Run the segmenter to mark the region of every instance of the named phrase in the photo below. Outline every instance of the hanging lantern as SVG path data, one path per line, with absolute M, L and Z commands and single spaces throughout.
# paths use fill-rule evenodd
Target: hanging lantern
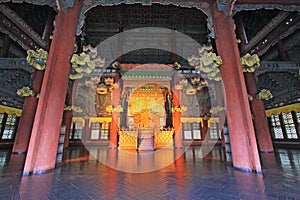
M 27 51 L 27 55 L 26 59 L 28 64 L 32 65 L 35 69 L 40 70 L 44 70 L 46 66 L 46 64 L 48 57 L 48 52 L 42 49 L 40 49 L 35 51 L 33 50 L 29 50 Z
M 243 72 L 253 72 L 257 69 L 256 68 L 260 66 L 260 60 L 257 54 L 249 55 L 251 54 L 246 54 L 246 55 L 240 58 L 240 60 L 242 67 Z

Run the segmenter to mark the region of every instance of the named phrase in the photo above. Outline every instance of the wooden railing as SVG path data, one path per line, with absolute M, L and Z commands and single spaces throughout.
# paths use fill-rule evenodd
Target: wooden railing
M 139 138 L 138 130 L 120 130 L 119 133 L 119 140 L 118 145 L 119 143 L 119 148 L 124 149 L 138 149 L 138 136 Z M 174 129 L 164 129 L 162 130 L 157 131 L 159 132 L 154 133 L 154 149 L 161 148 L 173 148 L 173 139 Z

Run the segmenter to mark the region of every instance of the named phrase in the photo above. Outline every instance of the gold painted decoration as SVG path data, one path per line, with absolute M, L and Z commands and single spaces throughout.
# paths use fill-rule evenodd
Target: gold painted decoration
M 117 105 L 119 106 L 113 107 L 112 111 L 114 112 L 118 112 L 119 113 L 123 112 L 123 107 L 121 105 Z
M 112 105 L 110 105 L 106 107 L 106 111 L 107 113 L 111 113 L 113 110 Z
M 98 85 L 96 90 L 98 94 L 103 94 L 101 95 L 106 94 L 108 93 L 108 89 L 107 85 L 106 85 L 102 83 Z
M 106 107 L 106 111 L 107 113 L 116 112 L 120 113 L 123 112 L 123 107 L 120 105 L 119 105 L 115 107 L 114 107 L 111 105 L 110 105 Z
M 181 67 L 180 63 L 176 62 L 175 62 L 173 66 L 175 70 L 176 69 L 177 70 L 181 68 Z
M 253 100 L 253 96 L 249 94 L 247 94 L 248 96 L 248 100 L 251 101 Z
M 266 117 L 269 117 L 273 115 L 278 115 L 282 113 L 289 113 L 293 111 L 296 112 L 300 112 L 300 104 L 299 102 L 297 103 L 288 105 L 280 107 L 270 109 L 265 111 L 266 115 Z
M 97 86 L 98 85 L 96 84 L 100 82 L 100 78 L 98 76 L 94 76 L 90 78 L 85 81 L 85 85 L 88 87 L 94 89 L 92 90 L 96 90 Z
M 190 65 L 195 67 L 196 70 L 206 73 L 208 78 L 211 80 L 220 81 L 221 79 L 220 72 L 219 68 L 222 63 L 222 60 L 220 56 L 218 56 L 214 53 L 211 51 L 213 50 L 211 45 L 206 45 L 208 46 L 202 46 L 199 50 L 199 55 L 197 56 L 194 55 L 188 59 L 188 61 Z
M 29 96 L 33 97 L 35 96 L 35 92 L 27 86 L 25 87 L 26 86 L 22 87 L 24 88 L 18 89 L 16 93 L 21 96 L 27 97 Z
M 246 55 L 240 58 L 240 60 L 242 67 L 243 72 L 254 72 L 256 68 L 260 66 L 260 60 L 257 54 L 255 54 L 251 55 L 247 53 Z
M 91 124 L 94 123 L 98 122 L 99 123 L 109 123 L 113 120 L 112 119 L 111 117 L 90 117 L 89 120 L 89 127 L 91 127 Z
M 88 52 L 91 58 L 96 58 L 97 56 L 97 49 L 92 47 L 90 44 L 86 46 L 83 46 L 83 52 Z
M 85 119 L 84 118 L 86 117 L 73 117 L 72 119 L 72 123 L 79 123 L 83 126 L 81 127 L 85 127 Z
M 48 57 L 48 52 L 42 49 L 39 49 L 35 51 L 33 50 L 29 50 L 27 51 L 27 55 L 26 59 L 28 64 L 32 65 L 35 69 L 40 70 L 44 70 L 46 67 L 46 65 Z
M 71 72 L 69 78 L 73 80 L 82 78 L 84 74 L 89 74 L 93 72 L 97 67 L 103 67 L 106 61 L 98 56 L 97 55 L 97 49 L 92 47 L 91 45 L 88 45 L 83 47 L 83 52 L 82 52 L 79 54 L 73 54 L 70 63 L 71 61 Z
M 4 112 L 10 115 L 17 115 L 15 116 L 20 117 L 22 113 L 22 109 L 15 108 L 6 106 L 0 105 L 0 113 L 4 113 Z
M 210 113 L 213 114 L 215 114 L 225 110 L 226 109 L 222 106 L 218 105 L 218 106 L 213 107 L 210 109 Z
M 78 113 L 82 113 L 83 111 L 81 107 L 71 105 L 67 106 L 65 104 L 64 110 L 69 111 L 73 111 Z
M 115 69 L 118 69 L 120 67 L 120 63 L 118 61 L 114 61 L 116 62 L 112 63 L 112 67 Z
M 172 109 L 172 113 L 177 112 L 184 112 L 188 109 L 187 108 L 186 106 L 180 106 L 182 107 L 178 106 L 173 106 Z
M 83 74 L 79 73 L 75 73 L 77 74 L 71 74 L 70 73 L 69 78 L 73 80 L 77 79 L 81 79 L 83 76 Z
M 119 88 L 119 83 L 114 83 L 112 86 L 113 89 L 115 89 Z
M 110 77 L 105 77 L 104 79 L 104 83 L 107 85 L 112 85 L 114 82 L 114 78 Z
M 256 99 L 267 100 L 271 100 L 269 99 L 273 98 L 273 95 L 272 95 L 270 90 L 265 89 L 261 89 L 259 93 L 256 95 Z
M 79 54 L 73 54 L 70 62 L 72 63 L 70 64 L 77 66 L 78 68 L 78 65 L 83 65 L 87 63 L 88 62 L 90 62 L 90 56 L 88 55 L 84 52 L 83 52 Z
M 94 59 L 93 60 L 95 64 L 95 67 L 100 68 L 102 68 L 105 64 L 105 59 L 99 58 L 101 57 L 97 57 Z

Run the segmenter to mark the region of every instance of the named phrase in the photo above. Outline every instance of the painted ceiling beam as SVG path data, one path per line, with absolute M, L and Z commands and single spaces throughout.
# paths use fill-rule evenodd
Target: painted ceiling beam
M 266 25 L 265 24 L 264 28 L 257 33 L 256 36 L 251 39 L 248 44 L 247 44 L 241 49 L 243 54 L 248 53 L 252 54 L 255 53 L 261 56 L 269 49 L 273 46 L 278 43 L 278 38 L 282 39 L 287 37 L 293 33 L 293 32 L 299 28 L 300 24 L 300 17 L 295 14 L 295 15 L 285 12 L 282 11 L 275 17 Z
M 18 69 L 19 70 L 23 70 L 27 72 L 32 73 L 35 71 L 33 67 L 27 63 L 26 59 L 24 58 L 0 58 L 0 70 L 14 70 Z
M 30 49 L 35 49 L 44 48 L 46 47 L 46 43 L 31 27 L 12 10 L 3 4 L 0 4 L 0 31 L 8 35 L 12 40 L 16 42 L 26 51 Z
M 260 67 L 256 68 L 255 75 L 257 77 L 261 75 L 262 74 L 269 72 L 282 72 L 293 71 L 297 71 L 300 69 L 300 65 L 297 64 L 292 62 L 286 61 L 262 61 Z

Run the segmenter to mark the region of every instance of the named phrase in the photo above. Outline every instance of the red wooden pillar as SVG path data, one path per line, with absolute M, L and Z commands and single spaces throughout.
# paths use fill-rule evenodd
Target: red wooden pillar
M 253 73 L 244 73 L 246 83 L 248 91 L 248 93 L 254 97 L 252 101 L 250 101 L 250 104 L 254 119 L 253 118 L 254 123 L 257 140 L 259 149 L 262 152 L 272 152 L 274 151 L 272 143 L 271 134 L 269 128 L 267 119 L 265 113 L 265 109 L 263 101 L 255 98 L 256 92 L 256 83 L 255 78 Z
M 13 148 L 12 151 L 14 153 L 18 153 L 18 154 L 27 152 L 29 142 L 32 129 L 36 112 L 37 105 L 38 103 L 38 99 L 34 97 L 26 97 L 24 101 L 23 107 L 22 110 L 22 115 L 19 122 L 17 130 Z M 52 32 L 54 16 L 54 12 L 49 12 L 43 35 L 43 39 L 45 40 L 48 45 L 46 50 L 50 49 L 49 48 L 50 42 L 50 36 Z M 40 93 L 44 75 L 44 71 L 36 70 L 35 70 L 33 79 L 33 85 L 32 89 L 36 94 Z
M 112 118 L 110 136 L 110 148 L 115 148 L 117 147 L 118 137 L 119 123 L 120 113 L 112 111 Z M 120 84 L 119 87 L 114 89 L 113 88 L 112 95 L 112 106 L 113 108 L 119 105 L 120 105 Z M 115 79 L 115 83 L 119 83 L 119 80 L 120 76 L 118 70 L 117 70 Z
M 181 122 L 181 113 L 177 111 L 176 110 L 173 114 L 173 119 L 174 133 L 174 147 L 177 148 L 182 148 L 182 139 Z M 180 107 L 180 91 L 174 89 L 173 92 L 173 106 L 176 107 Z M 178 77 L 174 77 L 174 85 L 177 83 Z
M 246 85 L 248 93 L 254 97 L 252 101 L 250 101 L 250 105 L 252 113 L 254 117 L 253 121 L 256 135 L 257 139 L 258 147 L 261 152 L 272 152 L 273 150 L 271 135 L 269 128 L 267 119 L 265 115 L 265 110 L 263 101 L 255 98 L 257 91 L 256 87 L 256 83 L 254 75 L 254 73 L 251 73 L 245 72 L 244 75 Z M 241 40 L 241 46 L 245 46 L 248 42 L 243 22 L 242 23 L 241 16 L 237 14 L 236 24 L 237 22 L 237 33 L 239 37 Z
M 244 79 L 240 61 L 240 56 L 236 40 L 236 36 L 234 30 L 234 25 L 231 16 L 225 17 L 224 13 L 217 9 L 216 3 L 211 3 L 210 8 L 212 16 L 214 30 L 216 35 L 215 37 L 218 54 L 222 57 L 223 63 L 220 69 L 224 87 L 227 117 L 232 152 L 233 166 L 245 171 L 252 171 L 261 172 L 261 166 L 257 146 L 256 139 L 252 122 L 250 108 L 248 101 L 247 93 Z
M 56 21 L 56 26 L 51 46 L 43 83 L 41 90 L 40 97 L 34 122 L 27 155 L 24 168 L 23 174 L 26 175 L 33 173 L 41 173 L 47 170 L 53 169 L 55 165 L 58 143 L 66 94 L 70 68 L 70 58 L 72 54 L 75 40 L 75 36 L 83 3 L 83 0 L 75 0 L 73 8 L 69 8 L 65 11 L 59 11 Z

